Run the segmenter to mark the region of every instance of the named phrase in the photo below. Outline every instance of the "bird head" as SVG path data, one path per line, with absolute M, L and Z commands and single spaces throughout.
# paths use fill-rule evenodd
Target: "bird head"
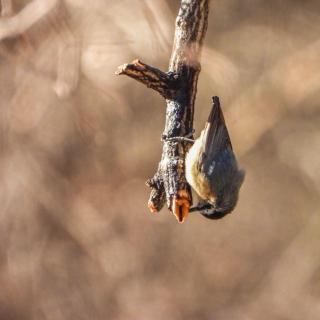
M 244 180 L 245 174 L 244 170 L 238 170 L 235 174 L 229 177 L 228 181 L 226 181 L 222 189 L 217 191 L 215 201 L 211 203 L 211 207 L 201 211 L 200 213 L 207 218 L 212 219 L 219 219 L 232 212 L 234 209 L 238 201 L 240 188 Z

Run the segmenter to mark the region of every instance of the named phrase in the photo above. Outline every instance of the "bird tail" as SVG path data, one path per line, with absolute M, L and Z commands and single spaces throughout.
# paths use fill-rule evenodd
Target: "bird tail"
M 213 124 L 217 123 L 221 123 L 225 124 L 225 122 L 223 114 L 220 103 L 219 97 L 218 96 L 214 96 L 212 97 L 213 103 L 213 105 L 207 121 L 208 123 Z
M 219 98 L 216 96 L 213 97 L 213 105 L 205 127 L 203 137 L 203 148 L 204 152 L 208 155 L 212 155 L 221 150 L 225 148 L 230 148 L 232 151 L 232 146 L 228 131 L 226 125 L 222 110 L 220 104 Z

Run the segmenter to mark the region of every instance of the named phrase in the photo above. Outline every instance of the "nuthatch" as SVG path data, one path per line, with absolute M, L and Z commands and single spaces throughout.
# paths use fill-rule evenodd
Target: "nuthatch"
M 234 153 L 218 97 L 213 97 L 213 105 L 207 122 L 204 129 L 201 133 L 200 137 L 196 140 L 186 156 L 186 179 L 201 199 L 197 207 L 189 209 L 192 211 L 200 211 L 201 214 L 210 219 L 218 219 L 231 212 L 235 207 L 238 200 L 239 190 L 244 180 L 245 172 L 239 169 Z

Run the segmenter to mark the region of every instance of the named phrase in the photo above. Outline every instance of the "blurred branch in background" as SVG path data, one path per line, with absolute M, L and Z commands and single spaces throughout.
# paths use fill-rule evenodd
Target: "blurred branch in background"
M 81 70 L 81 66 L 80 62 L 81 60 L 82 46 L 80 41 L 76 37 L 73 33 L 68 23 L 68 18 L 56 21 L 56 25 L 60 27 L 59 34 L 61 38 L 61 42 L 58 51 L 58 55 L 57 78 L 54 87 L 56 94 L 61 98 L 65 98 L 71 95 L 78 86 L 79 79 L 79 75 Z M 65 12 L 64 8 L 60 8 Z
M 57 78 L 53 88 L 57 95 L 62 98 L 69 96 L 74 91 L 78 84 L 80 68 L 80 59 L 81 49 L 79 41 L 78 42 L 70 29 L 66 18 L 61 19 L 66 13 L 63 5 L 60 0 L 34 0 L 28 4 L 18 13 L 13 16 L 13 9 L 11 0 L 3 0 L 1 8 L 5 11 L 1 11 L 3 16 L 0 20 L 0 41 L 7 38 L 22 36 L 25 42 L 30 45 L 28 37 L 25 33 L 35 24 L 45 17 L 59 5 L 59 18 L 52 16 L 51 20 L 53 29 L 61 39 L 58 50 L 57 71 Z M 1 51 L 7 53 L 6 56 L 10 56 L 2 46 Z
M 1 0 L 0 3 L 0 7 L 1 17 L 11 16 L 9 15 L 11 15 L 13 11 L 12 0 Z
M 58 4 L 60 0 L 34 0 L 28 4 L 18 13 L 8 18 L 2 19 L 0 21 L 0 40 L 11 37 L 14 37 L 20 35 L 25 32 L 33 25 L 46 15 Z M 7 10 L 9 9 L 10 15 L 12 14 L 12 4 L 10 0 L 2 0 L 4 5 L 2 7 Z
M 274 63 L 267 71 L 263 73 L 255 83 L 238 95 L 227 115 L 231 122 L 235 124 L 233 129 L 235 144 L 240 146 L 239 150 L 240 154 L 245 154 L 255 147 L 258 140 L 271 128 L 277 123 L 282 120 L 288 110 L 299 108 L 304 100 L 318 91 L 320 87 L 320 77 L 319 73 L 314 72 L 314 65 L 318 60 L 318 53 L 320 49 L 320 41 L 317 41 L 297 50 Z M 263 109 L 269 111 L 264 113 L 264 122 L 258 126 L 256 124 L 256 119 L 260 116 Z M 242 135 L 241 132 L 245 132 L 249 126 L 252 130 L 250 135 Z M 277 98 L 283 94 L 284 100 Z M 270 94 L 270 86 L 272 86 L 272 94 Z M 261 100 L 261 96 L 269 97 Z M 247 114 L 246 118 L 242 117 L 243 114 Z M 257 106 L 252 109 L 252 105 Z M 238 121 L 241 117 L 242 121 Z

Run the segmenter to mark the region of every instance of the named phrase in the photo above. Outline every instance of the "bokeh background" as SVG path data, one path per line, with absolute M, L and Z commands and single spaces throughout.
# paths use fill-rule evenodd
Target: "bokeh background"
M 0 319 L 24 320 L 53 319 L 171 320 L 206 319 L 312 320 L 320 319 L 320 74 L 320 4 L 318 0 L 212 0 L 196 103 L 195 122 L 196 134 L 201 131 L 211 107 L 211 95 L 220 96 L 235 150 L 247 173 L 236 211 L 222 220 L 211 221 L 194 214 L 181 226 L 165 208 L 157 215 L 149 214 L 146 204 L 150 192 L 143 182 L 154 174 L 161 155 L 160 137 L 164 126 L 165 103 L 161 96 L 130 79 L 113 75 L 118 65 L 137 58 L 166 70 L 171 50 L 178 0 L 1 0 L 0 39 L 0 200 Z

